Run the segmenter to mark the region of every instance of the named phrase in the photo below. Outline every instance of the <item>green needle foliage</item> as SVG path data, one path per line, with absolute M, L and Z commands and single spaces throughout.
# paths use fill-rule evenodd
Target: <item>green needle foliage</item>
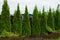
M 59 30 L 60 28 L 60 13 L 59 6 L 58 4 L 56 12 L 56 17 L 55 15 L 56 18 L 55 23 L 56 25 L 55 24 L 56 28 L 55 26 L 56 30 Z
M 39 22 L 40 26 L 40 34 L 41 32 L 41 19 L 42 21 L 41 15 L 42 17 L 41 11 L 39 11 L 38 16 L 38 20 L 40 23 Z
M 14 15 L 14 17 L 12 21 L 13 21 L 12 23 L 11 32 L 15 33 L 16 31 L 15 32 L 16 28 L 15 25 L 16 23 L 13 22 L 16 21 L 15 19 L 16 19 L 17 10 L 15 10 Z
M 30 36 L 31 34 L 31 29 L 29 17 L 27 6 L 25 8 L 24 19 L 23 17 L 23 22 L 22 27 L 23 25 L 22 29 L 23 28 L 22 30 L 23 34 L 22 32 L 23 36 Z
M 38 14 L 39 20 L 41 20 L 41 17 L 42 15 L 40 10 Z
M 18 4 L 17 8 L 17 12 L 16 10 L 14 14 L 13 25 L 13 32 L 20 35 L 21 37 L 22 33 L 22 18 L 19 6 L 19 4 Z
M 51 8 L 50 7 L 48 14 L 48 22 L 47 22 L 49 27 L 53 29 L 51 30 L 55 30 L 54 21 L 54 16 L 52 10 L 51 12 Z
M 7 1 L 8 0 L 4 0 L 3 6 L 2 7 L 1 18 L 3 24 L 2 25 L 3 31 L 5 28 L 5 30 L 10 32 L 11 30 L 11 28 L 10 17 L 9 7 Z
M 20 8 L 19 8 L 19 3 L 17 7 L 17 10 L 15 10 L 15 12 L 14 12 L 14 16 L 13 16 L 10 18 L 10 11 L 9 11 L 9 6 L 7 2 L 7 0 L 4 0 L 4 2 L 2 6 L 2 12 L 1 12 L 1 16 L 0 16 L 0 36 L 3 36 L 4 37 L 4 35 L 7 36 L 11 37 L 15 35 L 15 36 L 20 36 L 21 37 L 21 36 L 31 36 L 32 35 L 32 36 L 39 36 L 40 34 L 46 34 L 47 32 L 52 32 L 53 34 L 54 32 L 60 33 L 60 8 L 59 7 L 60 5 L 58 4 L 57 9 L 52 11 L 52 12 L 51 7 L 48 12 L 45 12 L 44 7 L 43 7 L 42 14 L 41 11 L 38 12 L 37 6 L 35 6 L 34 10 L 32 15 L 33 15 L 33 17 L 31 15 L 32 19 L 29 19 L 30 14 L 29 16 L 28 9 L 27 9 L 27 6 L 25 7 L 25 12 L 24 15 L 21 15 Z M 30 21 L 31 21 L 31 25 L 30 25 Z M 9 34 L 11 34 L 10 36 Z M 16 33 L 17 35 L 15 35 Z M 24 16 L 22 17 L 22 16 Z M 5 31 L 4 30 L 5 30 Z M 4 33 L 3 33 L 4 32 Z
M 33 12 L 33 20 L 31 29 L 32 33 L 32 35 L 40 35 L 40 22 L 38 20 L 38 10 L 36 5 Z
M 44 9 L 44 7 L 43 7 L 41 19 L 41 34 L 46 34 L 47 32 L 46 28 L 47 26 L 47 17 L 46 13 Z
M 52 14 L 53 12 L 54 24 L 55 30 L 56 28 L 56 12 L 53 8 Z

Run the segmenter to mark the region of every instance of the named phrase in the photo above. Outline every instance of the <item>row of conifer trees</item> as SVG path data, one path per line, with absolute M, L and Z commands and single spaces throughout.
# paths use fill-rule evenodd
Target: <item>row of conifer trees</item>
M 33 14 L 32 23 L 32 27 L 30 24 L 29 15 L 28 10 L 26 5 L 25 10 L 23 21 L 21 17 L 23 16 L 22 15 L 20 11 L 19 5 L 18 3 L 17 10 L 16 9 L 14 13 L 13 24 L 11 24 L 10 18 L 10 14 L 9 7 L 7 1 L 8 0 L 4 0 L 4 2 L 2 6 L 2 10 L 0 20 L 0 33 L 4 30 L 6 30 L 8 32 L 12 32 L 20 35 L 20 36 L 24 35 L 23 36 L 38 35 L 47 33 L 47 31 L 51 32 L 55 32 L 56 30 L 60 30 L 60 12 L 59 5 L 57 6 L 57 10 L 51 10 L 51 9 L 50 7 L 48 12 L 45 11 L 44 6 L 42 12 L 40 10 L 39 12 L 36 5 L 34 9 L 32 16 Z

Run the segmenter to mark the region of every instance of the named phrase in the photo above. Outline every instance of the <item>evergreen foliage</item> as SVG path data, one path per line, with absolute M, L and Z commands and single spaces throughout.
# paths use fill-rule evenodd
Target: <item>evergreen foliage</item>
M 41 33 L 41 27 L 42 15 L 40 10 L 38 14 L 38 19 L 40 27 L 40 35 Z
M 40 22 L 38 20 L 38 10 L 36 5 L 33 12 L 33 20 L 31 29 L 32 33 L 32 35 L 40 35 Z
M 31 34 L 31 29 L 29 17 L 27 6 L 25 8 L 24 19 L 23 17 L 23 22 L 22 27 L 23 25 L 22 29 L 23 28 L 22 30 L 23 34 L 22 32 L 23 36 L 30 36 Z
M 2 29 L 4 30 L 5 28 L 5 30 L 10 32 L 11 31 L 11 27 L 10 18 L 10 14 L 9 7 L 7 1 L 8 0 L 4 0 L 3 6 L 2 7 L 1 18 L 3 24 L 2 25 Z
M 56 30 L 59 30 L 60 28 L 60 13 L 59 4 L 58 4 L 56 12 L 56 14 L 55 19 L 56 17 L 55 23 L 56 25 L 55 26 Z
M 52 30 L 55 30 L 54 21 L 54 16 L 52 11 L 50 7 L 48 14 L 48 25 L 51 29 L 52 27 Z
M 17 9 L 14 14 L 13 24 L 13 28 L 12 28 L 14 33 L 19 34 L 21 37 L 22 33 L 22 18 L 19 6 L 19 5 L 18 3 Z
M 41 19 L 41 34 L 46 34 L 47 32 L 46 28 L 47 26 L 47 17 L 46 13 L 44 9 L 44 7 L 43 7 Z
M 32 36 L 39 36 L 40 34 L 46 34 L 47 32 L 50 32 L 53 33 L 54 32 L 60 33 L 60 8 L 59 7 L 60 7 L 60 5 L 58 4 L 57 9 L 52 11 L 50 7 L 48 12 L 45 11 L 44 6 L 42 12 L 41 11 L 38 11 L 37 6 L 35 6 L 34 10 L 32 15 L 33 17 L 30 19 L 30 16 L 28 12 L 27 6 L 25 7 L 25 12 L 24 15 L 21 14 L 21 12 L 20 12 L 19 3 L 17 7 L 17 10 L 15 10 L 14 15 L 12 20 L 13 22 L 11 23 L 11 18 L 10 18 L 11 16 L 10 16 L 9 6 L 7 2 L 7 0 L 4 0 L 4 2 L 2 6 L 2 11 L 0 16 L 0 37 L 6 37 L 7 36 L 7 37 L 12 37 L 13 36 L 15 37 L 16 36 L 17 37 L 17 36 L 20 36 L 21 37 L 21 36 L 31 36 L 32 35 Z M 30 25 L 30 21 L 31 21 L 31 25 Z M 23 16 L 23 17 L 22 17 Z

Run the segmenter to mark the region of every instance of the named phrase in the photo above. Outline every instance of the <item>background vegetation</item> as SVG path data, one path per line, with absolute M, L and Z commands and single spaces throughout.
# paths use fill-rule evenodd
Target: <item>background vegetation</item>
M 27 6 L 25 7 L 25 12 L 23 18 L 22 18 L 22 15 L 20 11 L 20 8 L 19 8 L 19 3 L 17 7 L 17 10 L 15 10 L 15 12 L 14 12 L 13 24 L 12 25 L 10 20 L 10 11 L 9 11 L 9 7 L 7 2 L 7 0 L 4 0 L 4 2 L 2 6 L 2 12 L 1 12 L 1 16 L 0 16 L 0 36 L 3 35 L 2 37 L 5 37 L 8 36 L 8 37 L 12 37 L 12 36 L 20 36 L 21 37 L 21 36 L 24 36 L 25 37 L 25 36 L 31 36 L 31 35 L 41 35 L 41 34 L 46 34 L 47 33 L 48 34 L 48 32 L 51 32 L 51 33 L 57 32 L 60 33 L 59 29 L 60 30 L 60 9 L 59 9 L 59 3 L 56 10 L 53 10 L 53 9 L 49 8 L 49 10 L 47 12 L 45 11 L 44 6 L 42 11 L 38 11 L 37 6 L 35 6 L 34 10 L 32 15 L 34 16 L 32 17 L 32 26 L 30 25 L 30 19 L 29 18 L 30 16 L 29 15 Z M 9 35 L 12 35 L 12 36 L 9 36 Z M 59 31 L 59 32 L 58 31 Z M 8 35 L 7 35 L 8 34 Z

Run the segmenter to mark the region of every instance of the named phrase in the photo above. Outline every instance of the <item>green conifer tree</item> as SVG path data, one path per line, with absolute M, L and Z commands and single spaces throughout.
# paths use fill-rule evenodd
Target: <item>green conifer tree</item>
M 56 12 L 53 8 L 52 14 L 53 12 L 54 23 L 54 27 L 56 27 L 55 20 L 56 22 Z
M 38 15 L 38 10 L 36 5 L 33 12 L 33 17 L 32 28 L 31 27 L 32 31 L 31 29 L 32 35 L 40 35 L 40 22 L 37 20 L 39 20 Z
M 19 34 L 21 37 L 22 35 L 22 16 L 20 10 L 19 5 L 18 3 L 17 9 L 14 14 L 13 25 L 13 32 Z
M 47 24 L 48 22 L 48 27 L 49 27 L 53 30 L 55 30 L 54 21 L 54 16 L 52 10 L 51 12 L 51 8 L 50 7 L 48 14 L 48 20 Z
M 55 26 L 56 30 L 59 30 L 60 28 L 60 14 L 59 3 L 57 7 L 56 13 L 55 20 L 56 18 L 55 23 L 56 25 Z
M 2 7 L 1 18 L 3 25 L 2 26 L 3 30 L 9 31 L 10 32 L 11 31 L 11 27 L 10 18 L 10 14 L 9 7 L 7 1 L 8 0 L 4 0 L 3 6 Z
M 41 19 L 41 34 L 46 34 L 47 32 L 46 28 L 47 26 L 47 17 L 46 13 L 44 9 L 44 7 L 43 7 Z
M 40 26 L 40 35 L 41 33 L 41 23 L 42 17 L 41 19 L 42 15 L 40 10 L 38 14 L 38 19 Z
M 23 36 L 30 36 L 31 34 L 31 29 L 29 17 L 27 6 L 25 8 L 24 19 L 23 17 L 23 22 L 22 27 L 23 25 L 22 29 L 23 27 L 22 32 Z

